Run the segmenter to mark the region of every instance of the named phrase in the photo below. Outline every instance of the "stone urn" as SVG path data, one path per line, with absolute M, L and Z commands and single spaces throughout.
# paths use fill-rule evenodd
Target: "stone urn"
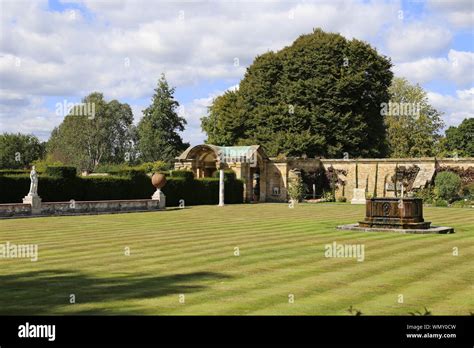
M 159 201 L 158 206 L 163 210 L 166 206 L 166 197 L 162 191 L 160 190 L 165 186 L 166 182 L 166 178 L 164 174 L 158 173 L 154 173 L 151 179 L 151 181 L 156 190 L 152 197 L 152 200 L 156 200 Z
M 164 174 L 160 173 L 154 173 L 151 179 L 153 185 L 156 189 L 160 189 L 164 187 L 166 183 L 166 178 Z

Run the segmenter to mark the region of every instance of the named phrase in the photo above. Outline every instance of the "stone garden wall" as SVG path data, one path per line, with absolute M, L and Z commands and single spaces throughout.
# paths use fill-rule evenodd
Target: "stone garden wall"
M 358 188 L 364 189 L 371 198 L 375 192 L 378 197 L 384 196 L 384 186 L 386 197 L 395 197 L 394 186 L 390 179 L 394 175 L 396 166 L 411 167 L 415 165 L 419 167 L 419 171 L 413 183 L 413 188 L 418 189 L 422 188 L 432 181 L 438 167 L 459 167 L 465 169 L 470 167 L 474 168 L 474 158 L 462 158 L 456 159 L 452 158 L 442 159 L 431 158 L 381 159 L 315 159 L 291 158 L 279 160 L 272 158 L 266 164 L 267 175 L 264 179 L 266 187 L 266 201 L 287 202 L 287 189 L 288 183 L 295 174 L 295 170 L 302 170 L 308 172 L 314 171 L 321 167 L 326 171 L 332 166 L 338 173 L 339 179 L 346 183 L 343 188 L 340 183 L 336 190 L 336 197 L 345 196 L 349 202 L 353 197 L 353 190 L 356 186 L 356 162 L 358 169 Z
M 48 215 L 46 216 L 55 215 L 91 214 L 104 213 L 121 212 L 142 211 L 159 210 L 159 201 L 148 199 L 141 199 L 137 200 L 120 200 L 88 201 L 66 202 L 43 202 L 41 205 L 41 212 L 34 216 Z M 27 204 L 0 204 L 0 218 L 24 216 L 32 216 L 31 205 Z
M 355 182 L 356 162 L 358 166 L 358 187 L 367 190 L 368 195 L 373 196 L 375 188 L 377 196 L 383 196 L 384 190 L 384 182 L 389 186 L 385 191 L 386 197 L 394 197 L 393 184 L 390 179 L 395 172 L 396 165 L 401 166 L 410 167 L 414 165 L 418 166 L 420 170 L 417 175 L 413 184 L 414 189 L 422 188 L 433 179 L 437 166 L 458 167 L 466 169 L 469 167 L 474 167 L 474 158 L 446 159 L 424 158 L 409 158 L 407 159 L 362 159 L 354 160 L 332 159 L 320 159 L 326 171 L 331 165 L 336 169 L 347 171 L 347 175 L 340 175 L 340 178 L 345 181 L 344 196 L 349 200 L 353 199 L 352 194 L 355 187 Z M 342 187 L 338 187 L 336 191 L 336 197 L 342 196 Z M 378 173 L 376 176 L 376 170 L 378 164 Z M 375 180 L 377 175 L 377 182 Z

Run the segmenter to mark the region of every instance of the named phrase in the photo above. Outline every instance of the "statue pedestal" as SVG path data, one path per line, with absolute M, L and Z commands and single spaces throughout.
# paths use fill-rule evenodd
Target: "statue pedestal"
M 366 202 L 365 193 L 365 189 L 355 188 L 353 190 L 353 197 L 351 201 L 351 204 L 365 204 Z
M 163 192 L 159 189 L 157 189 L 153 195 L 152 198 L 152 200 L 158 200 L 159 202 L 159 207 L 160 209 L 164 209 L 166 206 L 166 197 Z
M 29 194 L 23 198 L 23 204 L 30 204 L 31 206 L 32 214 L 40 214 L 41 212 L 41 197 L 36 194 Z

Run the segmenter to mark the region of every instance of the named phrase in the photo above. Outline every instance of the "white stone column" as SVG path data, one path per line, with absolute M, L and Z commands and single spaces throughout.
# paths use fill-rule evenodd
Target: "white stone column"
M 222 169 L 220 169 L 219 176 L 219 206 L 224 206 L 224 170 Z

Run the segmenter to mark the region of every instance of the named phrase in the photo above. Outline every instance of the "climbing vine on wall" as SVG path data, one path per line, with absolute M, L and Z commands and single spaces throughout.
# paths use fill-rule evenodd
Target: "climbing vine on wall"
M 417 165 L 413 165 L 408 167 L 404 166 L 396 166 L 394 175 L 391 177 L 391 181 L 394 183 L 401 180 L 398 178 L 402 178 L 402 180 L 405 186 L 406 190 L 410 191 L 411 190 L 416 177 L 420 169 Z
M 347 170 L 342 169 L 338 169 L 334 168 L 332 165 L 326 169 L 326 177 L 328 181 L 333 194 L 335 194 L 335 191 L 338 185 L 344 187 L 346 183 L 345 180 L 340 179 L 340 175 L 347 176 Z

